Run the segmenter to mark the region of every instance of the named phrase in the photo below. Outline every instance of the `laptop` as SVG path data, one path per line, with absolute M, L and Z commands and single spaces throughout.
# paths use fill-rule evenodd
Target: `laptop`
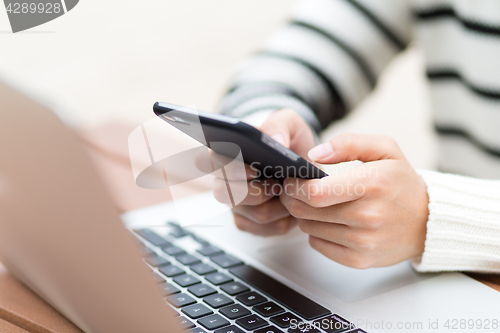
M 235 228 L 230 211 L 211 217 L 204 227 L 180 227 L 174 203 L 160 204 L 119 215 L 77 137 L 50 110 L 4 84 L 0 83 L 0 246 L 0 261 L 23 282 L 87 333 L 115 332 L 264 333 L 281 333 L 387 332 L 391 331 L 432 332 L 442 330 L 467 331 L 472 319 L 474 327 L 498 324 L 500 293 L 460 273 L 418 274 L 405 262 L 391 267 L 361 270 L 347 268 L 328 260 L 308 246 L 307 237 L 297 230 L 281 237 L 261 238 L 239 231 Z M 185 199 L 185 204 L 203 212 L 212 194 L 205 193 Z

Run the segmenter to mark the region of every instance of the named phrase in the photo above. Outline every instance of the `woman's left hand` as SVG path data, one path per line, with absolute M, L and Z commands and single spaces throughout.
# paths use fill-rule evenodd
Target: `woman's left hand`
M 423 254 L 426 235 L 426 225 L 428 218 L 428 197 L 425 183 L 407 161 L 394 139 L 384 136 L 356 134 L 347 133 L 312 149 L 309 153 L 310 159 L 324 165 L 355 160 L 366 162 L 344 174 L 311 180 L 288 178 L 284 184 L 284 190 L 279 199 L 292 215 L 297 218 L 300 229 L 310 235 L 309 240 L 311 246 L 327 257 L 346 266 L 357 268 L 364 268 L 388 266 Z

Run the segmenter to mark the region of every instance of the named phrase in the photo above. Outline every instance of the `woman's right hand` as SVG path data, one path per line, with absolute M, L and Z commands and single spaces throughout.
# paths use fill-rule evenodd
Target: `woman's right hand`
M 245 169 L 248 193 L 244 199 L 232 209 L 236 226 L 241 230 L 257 235 L 264 236 L 282 235 L 286 233 L 297 224 L 296 220 L 281 203 L 278 195 L 281 190 L 281 183 L 274 179 L 257 179 L 257 171 L 250 166 L 245 164 Z M 316 144 L 312 129 L 300 115 L 291 109 L 282 109 L 273 112 L 260 128 L 260 130 L 307 160 L 307 154 Z M 231 205 L 230 199 L 227 194 L 227 184 L 223 178 L 216 178 L 214 189 L 214 196 L 218 201 Z M 225 168 L 226 176 L 231 180 L 232 169 Z

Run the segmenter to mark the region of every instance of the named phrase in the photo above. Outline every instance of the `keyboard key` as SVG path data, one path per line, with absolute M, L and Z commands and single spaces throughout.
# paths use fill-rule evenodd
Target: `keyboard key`
M 201 262 L 201 260 L 194 256 L 189 254 L 184 254 L 186 255 L 177 256 L 176 259 L 179 262 L 184 265 L 188 265 L 187 266 L 199 263 Z
M 198 297 L 202 298 L 209 295 L 216 293 L 217 291 L 213 288 L 205 284 L 199 284 L 189 287 L 188 290 L 189 292 Z
M 232 326 L 228 326 L 215 331 L 214 333 L 244 333 L 244 331 L 243 331 L 239 328 L 234 325 L 230 325 Z
M 282 328 L 289 328 L 292 323 L 296 324 L 302 321 L 301 319 L 289 312 L 288 312 L 275 316 L 270 319 L 271 321 L 272 322 Z
M 178 256 L 186 254 L 186 252 L 180 248 L 176 246 L 170 245 L 172 246 L 164 247 L 162 248 L 163 252 L 170 256 Z
M 157 283 L 162 283 L 167 281 L 163 278 L 163 277 L 156 273 L 153 273 L 153 280 Z
M 325 318 L 319 319 L 313 322 L 316 327 L 320 327 L 328 333 L 333 333 L 342 332 L 349 329 L 354 329 L 356 326 L 345 319 L 336 314 L 333 314 Z M 327 320 L 327 325 L 322 325 L 326 322 Z
M 186 332 L 187 333 L 207 333 L 204 329 L 197 327 L 198 328 L 191 329 Z
M 253 333 L 281 333 L 283 332 L 274 326 L 267 326 L 269 327 L 262 328 L 258 330 L 257 330 Z
M 191 270 L 200 275 L 203 275 L 211 273 L 216 272 L 216 269 L 210 265 L 204 263 L 200 263 L 190 267 L 191 269 Z
M 219 315 L 218 314 L 214 314 L 209 316 L 202 318 L 198 320 L 198 323 L 204 327 L 209 330 L 212 330 L 217 329 L 230 324 L 229 321 L 228 321 Z
M 176 227 L 169 233 L 172 237 L 177 238 L 181 238 L 186 236 L 190 234 L 189 232 L 180 227 Z
M 214 246 L 210 245 L 209 246 L 205 246 L 200 249 L 197 250 L 197 252 L 204 256 L 210 257 L 211 256 L 223 254 L 225 252 L 220 249 Z
M 167 240 L 160 236 L 155 232 L 149 229 L 145 228 L 146 229 L 139 229 L 133 230 L 134 232 L 147 241 L 152 244 L 152 245 L 161 247 L 166 246 L 171 244 Z
M 219 310 L 219 312 L 229 319 L 236 319 L 245 316 L 249 315 L 252 313 L 250 311 L 239 304 L 235 304 L 223 308 Z
M 168 312 L 169 312 L 171 316 L 176 317 L 180 316 L 180 315 L 173 307 L 169 306 L 168 307 Z
M 196 300 L 190 296 L 184 293 L 180 293 L 182 294 L 178 294 L 170 296 L 166 298 L 168 302 L 169 302 L 174 306 L 178 308 L 182 307 L 196 303 Z
M 231 273 L 250 285 L 272 297 L 298 314 L 302 317 L 308 320 L 311 320 L 326 316 L 332 313 L 329 310 L 306 297 L 271 277 L 250 266 L 243 265 L 229 269 L 230 273 Z
M 139 249 L 139 253 L 140 253 L 142 257 L 146 257 L 154 255 L 156 255 L 156 253 L 149 248 L 141 244 Z
M 204 246 L 208 246 L 209 244 L 209 242 L 202 238 L 196 235 L 192 234 L 191 235 L 192 239 L 199 243 L 200 244 Z
M 197 326 L 189 320 L 185 318 L 181 317 L 178 317 L 177 320 L 179 322 L 179 326 L 181 329 L 181 331 L 183 331 L 194 328 Z
M 172 227 L 176 228 L 180 228 L 180 224 L 178 222 L 174 221 L 167 221 L 167 224 Z
M 162 257 L 156 255 L 146 258 L 145 260 L 148 264 L 154 267 L 156 267 L 168 265 L 170 264 L 169 261 Z
M 186 275 L 181 275 L 174 278 L 173 277 L 173 281 L 182 287 L 186 287 L 200 283 L 201 281 L 191 275 L 185 274 Z
M 243 292 L 249 291 L 249 288 L 238 282 L 230 282 L 220 286 L 221 290 L 225 291 L 227 293 L 232 296 L 239 294 Z
M 185 273 L 183 270 L 176 266 L 172 265 L 167 265 L 169 266 L 164 266 L 159 268 L 159 270 L 160 272 L 168 277 L 171 277 L 183 274 Z
M 203 301 L 209 305 L 214 308 L 219 308 L 233 303 L 233 300 L 232 300 L 228 297 L 224 295 L 219 293 L 220 294 L 216 294 L 208 296 L 203 299 Z
M 212 261 L 218 265 L 223 268 L 228 268 L 243 264 L 244 263 L 240 260 L 232 256 L 227 254 L 223 254 L 223 255 L 214 256 L 210 258 Z
M 265 317 L 268 317 L 276 315 L 282 312 L 284 312 L 284 309 L 273 302 L 268 302 L 253 307 L 253 310 L 259 314 Z
M 244 304 L 244 305 L 251 306 L 267 301 L 267 299 L 258 293 L 254 291 L 252 291 L 240 295 L 236 297 L 236 299 Z
M 240 326 L 247 330 L 252 331 L 257 329 L 261 327 L 269 325 L 265 320 L 254 314 L 249 316 L 236 320 L 236 323 Z
M 188 316 L 193 319 L 195 319 L 211 314 L 213 314 L 213 311 L 204 305 L 199 303 L 198 304 L 194 304 L 189 306 L 184 307 L 181 311 Z
M 174 286 L 165 282 L 159 285 L 162 291 L 164 296 L 166 296 L 178 293 L 181 291 Z
M 223 273 L 213 273 L 208 275 L 207 276 L 206 274 L 205 279 L 215 285 L 219 285 L 224 283 L 232 281 L 233 279 L 227 275 Z
M 187 319 L 183 317 L 177 317 L 176 319 L 178 323 L 180 328 L 183 330 L 185 330 L 190 329 L 195 327 L 195 324 L 194 324 L 190 321 Z

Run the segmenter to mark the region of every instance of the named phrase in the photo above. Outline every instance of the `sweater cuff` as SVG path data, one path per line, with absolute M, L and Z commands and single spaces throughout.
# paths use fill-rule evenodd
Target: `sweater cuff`
M 427 234 L 425 244 L 425 250 L 422 256 L 413 260 L 412 264 L 415 269 L 420 272 L 453 271 L 500 272 L 500 181 L 476 179 L 462 176 L 423 170 L 417 170 L 418 174 L 423 178 L 426 184 L 429 197 L 429 216 L 427 224 Z

